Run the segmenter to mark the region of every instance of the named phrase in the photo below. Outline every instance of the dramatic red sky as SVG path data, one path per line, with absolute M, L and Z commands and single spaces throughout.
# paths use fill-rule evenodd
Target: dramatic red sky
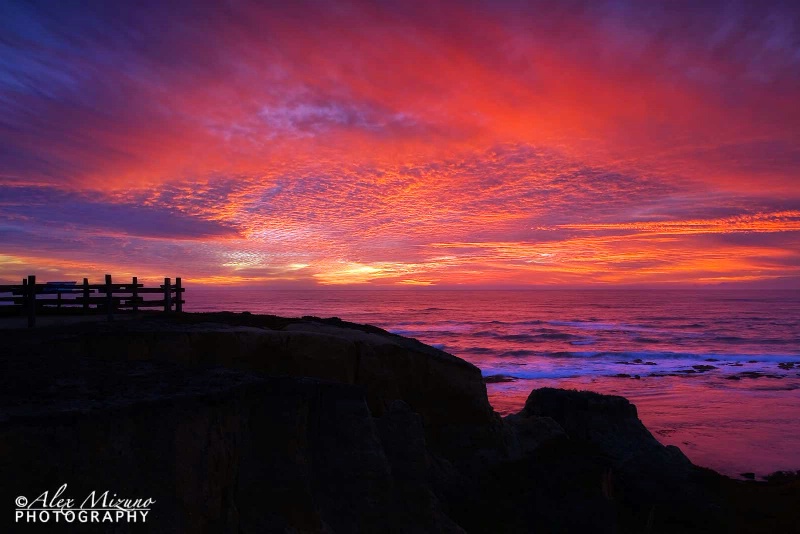
M 439 285 L 443 286 L 752 285 L 800 288 L 800 9 L 787 2 L 505 2 L 229 2 L 90 3 L 78 8 L 70 2 L 4 2 L 0 7 L 0 280 L 15 281 L 33 272 L 42 280 L 78 279 L 105 274 L 151 278 L 182 275 L 188 283 L 238 283 L 274 287 Z

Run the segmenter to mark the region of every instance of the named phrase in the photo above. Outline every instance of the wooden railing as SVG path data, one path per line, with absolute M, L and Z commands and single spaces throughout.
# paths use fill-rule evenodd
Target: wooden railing
M 112 276 L 107 274 L 103 284 L 90 284 L 86 277 L 81 285 L 76 282 L 60 282 L 36 283 L 36 275 L 30 275 L 18 285 L 0 285 L 0 294 L 11 294 L 11 296 L 0 296 L 0 302 L 11 303 L 0 307 L 10 313 L 28 315 L 28 326 L 34 326 L 37 314 L 55 312 L 68 313 L 72 311 L 86 314 L 107 312 L 109 320 L 113 320 L 113 314 L 120 312 L 137 312 L 143 308 L 162 308 L 164 312 L 182 312 L 184 302 L 183 295 L 184 290 L 179 276 L 172 285 L 170 278 L 165 278 L 162 286 L 146 288 L 135 276 L 130 283 L 112 283 Z M 143 296 L 148 294 L 159 295 L 157 299 L 147 299 Z M 56 298 L 45 298 L 52 295 Z

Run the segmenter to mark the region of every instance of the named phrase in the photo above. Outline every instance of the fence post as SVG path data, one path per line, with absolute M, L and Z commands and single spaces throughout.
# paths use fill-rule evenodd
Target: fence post
M 89 307 L 89 298 L 90 292 L 89 287 L 88 278 L 83 278 L 83 312 L 84 314 L 88 313 Z
M 112 278 L 110 274 L 105 274 L 106 296 L 106 303 L 108 318 L 109 322 L 113 320 L 113 310 L 112 283 Z
M 27 290 L 28 323 L 28 327 L 31 328 L 35 326 L 36 319 L 35 315 L 36 309 L 36 279 L 35 275 L 29 275 L 27 281 Z
M 164 278 L 164 312 L 171 312 L 171 278 Z
M 132 287 L 133 305 L 133 313 L 138 313 L 138 277 L 133 277 L 132 279 L 133 289 Z
M 22 304 L 20 310 L 21 310 L 20 315 L 26 315 L 28 312 L 28 282 L 27 278 L 22 278 Z
M 175 308 L 178 313 L 182 312 L 182 290 L 181 277 L 177 277 L 175 286 L 176 294 Z
M 62 305 L 62 294 L 60 290 L 61 289 L 57 289 L 57 309 L 60 310 Z

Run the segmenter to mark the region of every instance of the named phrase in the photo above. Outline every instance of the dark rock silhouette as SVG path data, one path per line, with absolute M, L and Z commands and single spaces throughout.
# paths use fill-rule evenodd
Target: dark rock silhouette
M 147 532 L 719 532 L 736 527 L 739 532 L 756 532 L 768 524 L 779 531 L 792 531 L 787 502 L 798 496 L 793 477 L 747 486 L 694 466 L 676 448 L 660 445 L 637 418 L 635 407 L 623 398 L 551 389 L 533 390 L 522 412 L 502 419 L 491 410 L 479 370 L 466 362 L 420 343 L 370 327 L 334 320 L 294 319 L 238 314 L 186 314 L 179 316 L 7 332 L 0 362 L 0 501 L 9 505 L 17 495 L 35 496 L 66 483 L 74 498 L 108 490 L 124 496 L 156 499 L 147 523 Z M 81 526 L 84 532 L 140 532 L 142 526 L 122 524 Z M 795 491 L 759 497 L 775 485 Z
M 380 416 L 393 400 L 402 399 L 422 416 L 430 446 L 450 450 L 449 437 L 456 439 L 462 426 L 480 426 L 499 421 L 489 404 L 480 370 L 467 362 L 414 340 L 391 334 L 380 329 L 331 320 L 308 318 L 294 320 L 250 315 L 243 318 L 232 314 L 186 314 L 171 321 L 159 319 L 137 322 L 101 323 L 76 327 L 59 336 L 58 353 L 100 359 L 165 361 L 195 366 L 218 365 L 276 376 L 301 376 L 365 386 L 368 405 L 373 416 Z M 31 350 L 50 352 L 49 346 L 37 348 L 35 339 Z M 232 324 L 219 324 L 232 316 Z

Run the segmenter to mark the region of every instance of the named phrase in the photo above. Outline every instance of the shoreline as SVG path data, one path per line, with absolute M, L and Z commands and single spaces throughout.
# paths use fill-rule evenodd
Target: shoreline
M 247 314 L 186 314 L 167 316 L 148 315 L 133 319 L 4 331 L 9 349 L 4 355 L 1 432 L 8 454 L 0 467 L 5 480 L 21 480 L 26 488 L 5 488 L 23 496 L 55 483 L 54 475 L 83 489 L 101 483 L 137 487 L 165 505 L 156 516 L 166 531 L 199 527 L 221 521 L 248 533 L 259 522 L 270 525 L 264 532 L 308 523 L 340 531 L 385 529 L 387 517 L 415 531 L 526 532 L 531 524 L 576 530 L 636 532 L 654 520 L 637 512 L 657 506 L 656 531 L 668 531 L 679 523 L 723 527 L 734 520 L 755 532 L 765 525 L 764 509 L 775 525 L 787 525 L 797 490 L 794 478 L 767 482 L 739 482 L 691 464 L 677 448 L 660 444 L 638 419 L 636 407 L 623 397 L 544 388 L 532 391 L 521 413 L 501 419 L 489 404 L 481 371 L 470 363 L 413 340 L 371 326 L 309 317 L 295 319 Z M 285 516 L 274 480 L 297 480 L 293 502 L 303 503 L 298 516 Z M 275 508 L 264 509 L 248 504 L 254 495 L 276 497 Z M 174 495 L 171 488 L 207 487 L 211 493 Z M 165 472 L 176 476 L 165 485 L 155 482 Z M 38 466 L 25 477 L 20 471 L 26 464 Z M 196 465 L 220 465 L 210 472 Z M 182 510 L 201 512 L 187 517 Z

